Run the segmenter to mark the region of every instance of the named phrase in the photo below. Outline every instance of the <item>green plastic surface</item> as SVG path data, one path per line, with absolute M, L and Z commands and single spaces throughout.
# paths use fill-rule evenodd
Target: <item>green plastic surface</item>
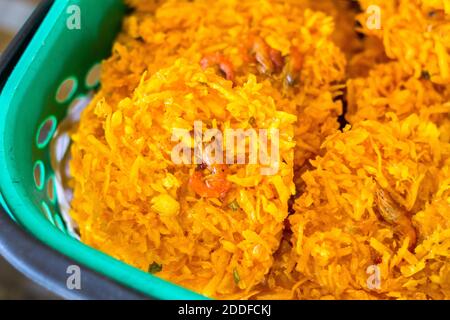
M 110 54 L 113 41 L 121 26 L 121 22 L 126 10 L 121 0 L 56 0 L 7 82 L 0 96 L 0 203 L 19 225 L 23 227 L 41 241 L 82 265 L 89 267 L 125 285 L 157 299 L 206 299 L 204 297 L 139 270 L 85 245 L 64 232 L 57 203 L 48 198 L 46 185 L 42 190 L 36 187 L 33 169 L 36 162 L 40 161 L 44 162 L 45 184 L 53 175 L 45 129 L 41 134 L 41 143 L 38 143 L 38 130 L 42 128 L 45 120 L 51 118 L 60 121 L 64 118 L 68 107 L 75 97 L 88 93 L 92 88 L 86 85 L 86 76 L 91 69 Z M 67 25 L 67 20 L 73 13 L 73 4 L 79 7 L 81 15 L 81 28 L 70 30 Z M 69 78 L 77 81 L 69 81 L 57 100 L 57 93 L 62 83 Z M 53 127 L 49 125 L 47 134 L 52 134 Z M 51 223 L 46 219 L 50 215 Z

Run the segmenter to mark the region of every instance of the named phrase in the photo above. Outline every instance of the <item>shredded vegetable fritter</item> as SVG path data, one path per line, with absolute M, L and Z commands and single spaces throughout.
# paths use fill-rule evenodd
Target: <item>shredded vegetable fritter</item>
M 126 0 L 131 10 L 114 45 L 111 57 L 103 62 L 101 86 L 71 135 L 70 188 L 74 191 L 70 214 L 78 226 L 81 241 L 135 267 L 209 297 L 224 299 L 450 299 L 450 0 L 349 1 L 275 0 L 166 0 Z M 173 163 L 173 151 L 179 143 L 190 151 L 195 149 L 195 137 L 178 135 L 174 129 L 192 132 L 200 120 L 205 130 L 251 129 L 268 131 L 268 143 L 278 141 L 279 154 L 273 175 L 261 174 L 268 164 L 242 163 L 226 164 L 216 163 L 203 154 L 197 163 Z M 247 141 L 243 157 L 249 156 L 250 148 L 264 149 L 261 141 L 254 145 Z M 205 136 L 201 144 L 216 142 Z

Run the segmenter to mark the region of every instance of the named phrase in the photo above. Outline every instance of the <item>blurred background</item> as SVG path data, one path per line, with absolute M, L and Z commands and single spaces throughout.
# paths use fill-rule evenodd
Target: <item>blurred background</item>
M 54 295 L 36 285 L 31 281 L 19 273 L 0 257 L 0 300 L 23 299 L 57 299 Z M 24 23 L 39 2 L 39 0 L 0 0 L 0 56 L 8 44 Z
M 9 42 L 15 34 L 20 28 L 34 9 L 39 2 L 39 0 L 0 0 L 0 55 L 4 50 Z

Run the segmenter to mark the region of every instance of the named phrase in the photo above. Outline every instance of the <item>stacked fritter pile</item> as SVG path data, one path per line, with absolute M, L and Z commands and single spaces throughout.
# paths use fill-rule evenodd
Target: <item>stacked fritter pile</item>
M 351 126 L 327 138 L 323 146 L 325 154 L 311 161 L 314 168 L 301 176 L 307 187 L 295 204 L 295 213 L 289 219 L 293 236 L 283 255 L 277 274 L 283 284 L 274 289 L 287 296 L 296 298 L 387 299 L 391 298 L 426 299 L 450 299 L 450 177 L 449 173 L 450 131 L 450 42 L 448 37 L 450 28 L 450 1 L 417 1 L 360 1 L 362 12 L 357 18 L 361 27 L 357 30 L 363 34 L 363 49 L 350 57 L 346 99 L 348 106 L 346 117 Z M 381 18 L 381 30 L 373 30 L 367 22 L 377 18 Z
M 128 0 L 135 11 L 125 19 L 123 32 L 119 35 L 110 58 L 103 63 L 102 86 L 83 116 L 73 138 L 71 169 L 74 193 L 72 216 L 79 223 L 82 241 L 134 266 L 213 298 L 281 298 L 286 299 L 347 298 L 450 298 L 450 118 L 450 42 L 447 38 L 450 30 L 449 1 L 360 1 L 361 7 L 355 1 L 266 0 L 170 1 Z M 273 174 L 263 174 L 268 164 L 218 164 L 204 153 L 192 163 L 174 164 L 172 154 L 180 140 L 186 149 L 194 150 L 195 137 L 174 136 L 174 130 L 192 132 L 200 120 L 204 130 L 267 130 L 269 143 L 277 140 L 274 132 L 279 132 L 279 157 L 269 165 Z M 373 18 L 373 4 L 381 10 L 381 30 L 370 29 L 365 21 Z M 252 147 L 262 151 L 265 146 L 247 141 L 243 156 L 248 159 Z M 201 144 L 208 145 L 215 140 L 204 135 Z M 348 126 L 342 126 L 346 104 Z M 375 270 L 379 279 L 372 283 L 371 272 Z

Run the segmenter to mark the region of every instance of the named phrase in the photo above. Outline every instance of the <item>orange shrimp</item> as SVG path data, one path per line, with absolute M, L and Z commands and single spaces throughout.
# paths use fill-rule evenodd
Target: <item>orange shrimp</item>
M 251 52 L 254 56 L 259 65 L 258 64 L 258 69 L 260 73 L 268 75 L 281 72 L 284 66 L 284 59 L 280 51 L 272 48 L 260 37 L 251 37 Z
M 414 248 L 416 244 L 417 238 L 416 231 L 407 215 L 407 212 L 399 207 L 387 193 L 380 187 L 378 187 L 376 193 L 376 199 L 379 213 L 384 220 L 389 224 L 394 226 L 394 232 L 398 235 L 402 237 L 409 237 L 410 243 L 410 250 Z
M 203 69 L 207 69 L 209 67 L 218 66 L 219 70 L 224 74 L 226 79 L 234 82 L 235 76 L 233 64 L 226 58 L 221 54 L 219 53 L 213 53 L 215 54 L 211 54 L 204 56 L 200 62 L 200 64 Z
M 285 67 L 283 71 L 285 82 L 286 85 L 291 87 L 298 83 L 300 76 L 301 71 L 303 67 L 304 59 L 303 55 L 300 52 L 296 47 L 292 47 L 288 62 Z
M 280 73 L 283 69 L 285 64 L 285 60 L 281 52 L 275 49 L 271 48 L 269 50 L 269 54 L 270 58 L 274 65 L 274 69 L 275 73 Z
M 227 193 L 231 187 L 231 182 L 228 181 L 227 178 L 228 167 L 223 164 L 216 164 L 208 167 L 208 171 L 210 171 L 210 174 L 205 176 L 204 172 L 196 170 L 193 174 L 189 180 L 189 185 L 192 190 L 197 194 L 202 197 L 211 198 L 224 198 Z

